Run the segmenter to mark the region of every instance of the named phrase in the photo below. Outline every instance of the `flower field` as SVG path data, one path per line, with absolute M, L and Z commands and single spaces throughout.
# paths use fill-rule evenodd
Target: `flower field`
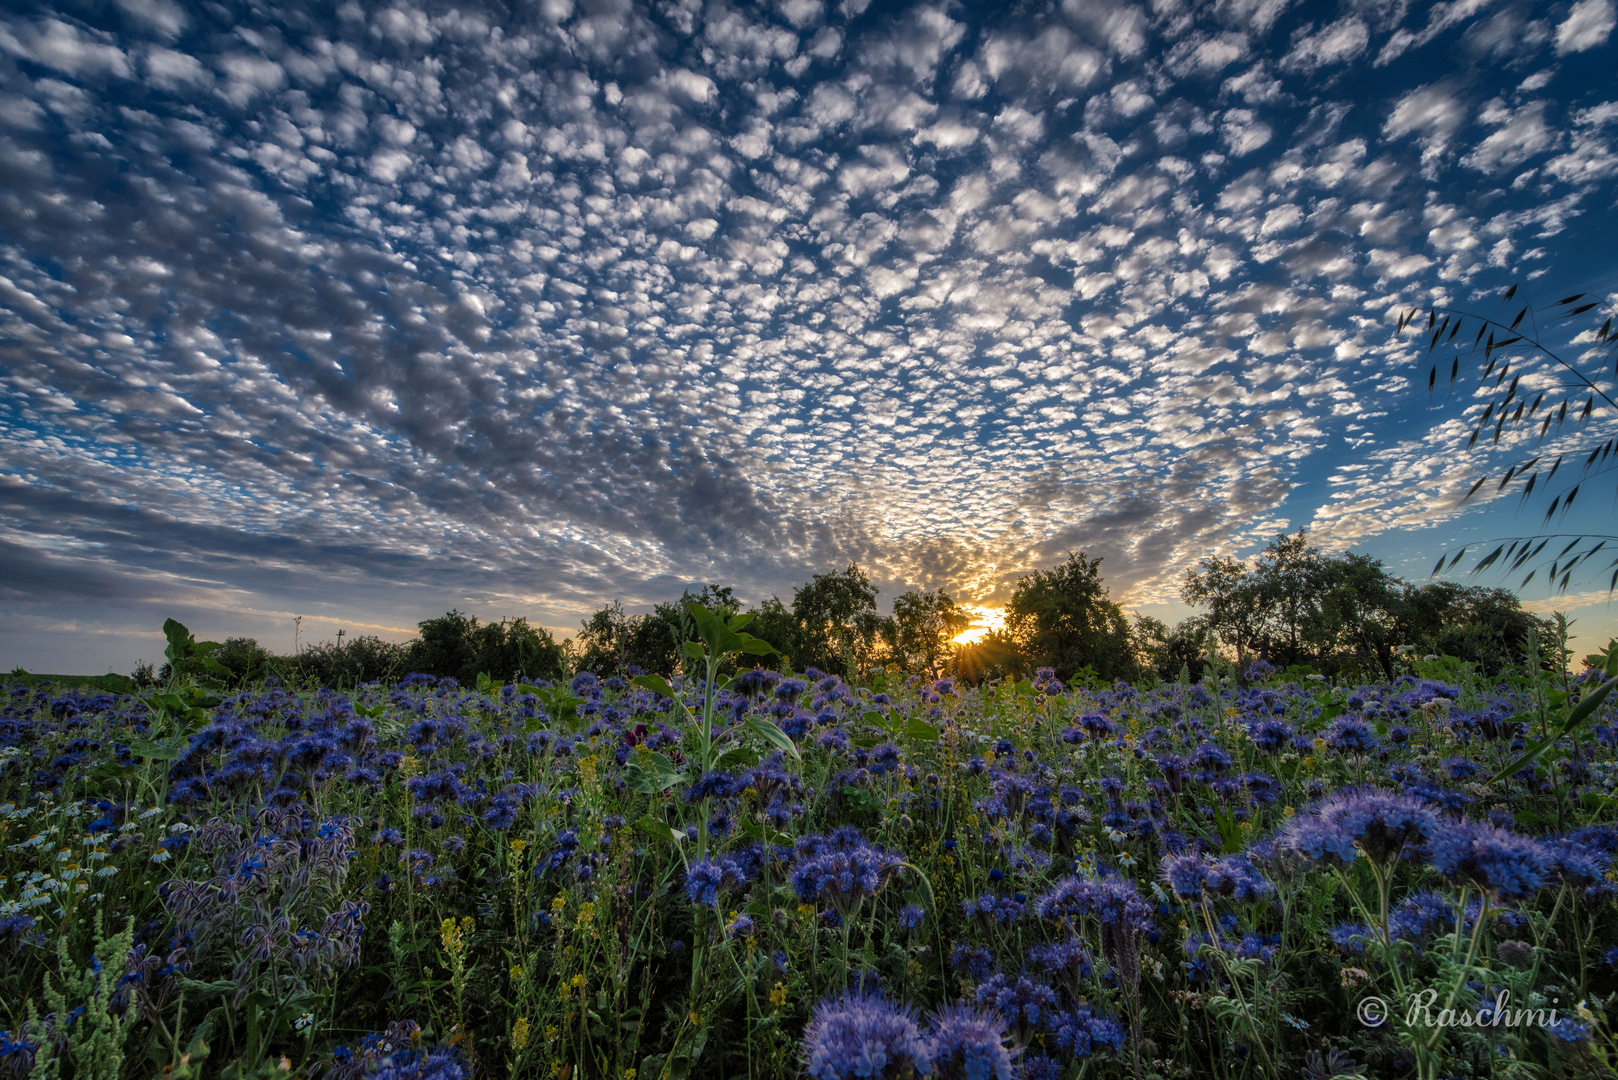
M 1532 673 L 1484 682 L 1456 663 L 1418 662 L 1394 683 L 1347 687 L 1255 668 L 1204 684 L 1067 689 L 1052 677 L 976 688 L 897 674 L 856 686 L 814 672 L 717 674 L 724 655 L 748 656 L 748 635 L 712 621 L 685 677 L 465 687 L 420 676 L 345 693 L 266 686 L 224 697 L 191 686 L 144 698 L 11 687 L 0 720 L 0 1076 L 591 1077 L 1136 1077 L 1503 1077 L 1611 1075 L 1618 951 L 1613 699 L 1599 700 L 1604 674 Z

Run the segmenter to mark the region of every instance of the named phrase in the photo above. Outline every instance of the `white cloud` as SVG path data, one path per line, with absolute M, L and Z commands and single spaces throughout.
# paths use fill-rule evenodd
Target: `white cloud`
M 1567 18 L 1556 28 L 1555 49 L 1557 54 L 1562 55 L 1597 48 L 1605 44 L 1618 21 L 1612 0 L 1579 0 L 1570 10 Z
M 1311 72 L 1328 65 L 1348 62 L 1364 52 L 1370 41 L 1369 29 L 1362 19 L 1350 16 L 1329 25 L 1313 35 L 1301 34 L 1295 39 L 1292 49 L 1280 64 L 1281 69 Z
M 1498 130 L 1485 138 L 1473 151 L 1462 158 L 1461 163 L 1482 172 L 1496 173 L 1517 167 L 1531 158 L 1554 148 L 1559 140 L 1547 124 L 1545 117 L 1546 108 L 1544 102 L 1535 102 L 1513 111 L 1499 102 L 1486 107 L 1482 116 L 1485 121 L 1498 125 Z

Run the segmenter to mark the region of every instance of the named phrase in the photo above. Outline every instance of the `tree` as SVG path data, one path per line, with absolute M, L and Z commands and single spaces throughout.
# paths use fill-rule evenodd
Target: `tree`
M 1187 570 L 1180 597 L 1188 604 L 1208 607 L 1208 628 L 1222 640 L 1236 649 L 1238 666 L 1246 666 L 1245 650 L 1259 634 L 1263 616 L 1256 580 L 1246 563 L 1229 558 L 1209 557 L 1200 562 L 1201 571 Z
M 792 612 L 797 634 L 795 663 L 850 677 L 869 663 L 881 628 L 880 618 L 876 612 L 876 592 L 864 571 L 852 562 L 846 570 L 817 575 L 809 582 L 794 591 Z
M 797 624 L 792 613 L 777 596 L 773 596 L 768 600 L 764 601 L 756 611 L 754 620 L 747 627 L 748 633 L 765 641 L 778 651 L 775 657 L 749 658 L 766 663 L 774 662 L 789 670 L 797 665 L 797 657 L 801 654 L 798 645 Z
M 1554 624 L 1522 610 L 1520 599 L 1508 591 L 1441 581 L 1418 586 L 1404 585 L 1393 613 L 1393 634 L 1404 644 L 1413 644 L 1419 652 L 1453 656 L 1477 664 L 1484 673 L 1492 676 L 1527 661 L 1527 636 L 1536 631 L 1544 641 L 1552 639 Z
M 595 612 L 581 623 L 580 631 L 575 640 L 579 653 L 576 669 L 605 677 L 621 674 L 626 665 L 630 641 L 644 617 L 626 615 L 620 601 L 613 601 Z
M 887 651 L 891 662 L 908 671 L 935 671 L 952 652 L 950 640 L 970 626 L 973 617 L 940 589 L 934 592 L 908 592 L 895 599 L 892 617 L 885 626 Z
M 1121 610 L 1109 598 L 1099 576 L 1100 558 L 1090 559 L 1082 552 L 1070 552 L 1066 562 L 1053 570 L 1032 572 L 1018 581 L 1007 609 L 1007 631 L 1030 666 L 1055 668 L 1058 678 L 1067 681 L 1080 669 L 1088 665 L 1107 680 L 1132 675 L 1129 627 Z
M 1264 635 L 1271 658 L 1282 664 L 1303 663 L 1310 655 L 1307 645 L 1308 623 L 1318 619 L 1325 583 L 1325 562 L 1319 548 L 1308 543 L 1306 531 L 1300 528 L 1296 536 L 1278 535 L 1260 555 L 1251 577 L 1259 611 L 1265 623 Z
M 1321 592 L 1309 634 L 1316 643 L 1317 655 L 1323 658 L 1348 651 L 1360 659 L 1362 669 L 1374 661 L 1387 679 L 1393 677 L 1394 621 L 1393 613 L 1400 601 L 1402 583 L 1386 570 L 1382 562 L 1368 555 L 1349 553 L 1341 557 L 1325 561 L 1318 579 Z
M 420 636 L 406 647 L 400 665 L 405 671 L 452 677 L 464 685 L 473 684 L 480 673 L 503 681 L 519 677 L 560 679 L 567 669 L 564 651 L 545 629 L 532 627 L 521 617 L 480 626 L 478 619 L 452 610 L 443 616 L 418 623 Z M 343 651 L 360 648 L 363 638 L 343 647 Z
M 470 669 L 475 680 L 476 649 L 472 641 L 472 632 L 477 624 L 476 618 L 462 615 L 455 608 L 444 615 L 418 623 L 419 638 L 410 645 L 406 658 L 407 671 L 441 676 L 449 676 L 463 682 L 462 675 Z

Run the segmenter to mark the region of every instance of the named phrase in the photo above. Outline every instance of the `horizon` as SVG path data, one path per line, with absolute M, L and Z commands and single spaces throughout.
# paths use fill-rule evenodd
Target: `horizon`
M 782 1 L 766 8 L 547 0 L 517 13 L 471 5 L 199 7 L 164 0 L 16 5 L 0 21 L 0 317 L 5 320 L 0 413 L 0 666 L 59 673 L 125 672 L 162 651 L 160 624 L 172 615 L 201 637 L 250 636 L 279 652 L 297 615 L 308 628 L 399 636 L 452 607 L 485 620 L 521 615 L 563 637 L 605 602 L 639 613 L 699 582 L 730 582 L 751 604 L 856 561 L 885 600 L 915 588 L 997 610 L 1020 575 L 1085 549 L 1122 608 L 1179 621 L 1178 580 L 1205 555 L 1251 558 L 1275 534 L 1304 528 L 1327 552 L 1364 551 L 1419 584 L 1440 554 L 1538 530 L 1542 503 L 1471 484 L 1537 445 L 1526 437 L 1467 443 L 1491 398 L 1464 380 L 1427 398 L 1423 334 L 1394 335 L 1400 314 L 1440 303 L 1492 315 L 1511 284 L 1539 306 L 1573 292 L 1618 301 L 1618 92 L 1613 91 L 1614 0 L 1527 4 L 1047 3 L 1007 11 L 966 4 Z M 1492 575 L 1458 581 L 1517 591 L 1530 611 L 1574 616 L 1578 656 L 1618 635 L 1603 561 L 1561 596 Z M 1618 432 L 1618 414 L 1605 406 L 1541 444 L 1550 455 Z M 1592 495 L 1546 528 L 1567 534 L 1608 530 L 1618 503 Z M 1596 358 L 1594 324 L 1547 325 L 1544 340 L 1581 364 Z

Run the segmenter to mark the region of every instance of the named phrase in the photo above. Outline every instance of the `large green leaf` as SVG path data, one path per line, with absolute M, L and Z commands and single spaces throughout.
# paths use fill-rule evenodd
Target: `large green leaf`
M 905 729 L 905 735 L 910 739 L 921 742 L 936 741 L 940 738 L 941 730 L 917 718 L 911 717 Z
M 641 747 L 633 753 L 626 764 L 624 771 L 626 782 L 631 789 L 644 794 L 656 794 L 674 786 L 686 783 L 688 779 L 666 755 Z
M 677 847 L 685 840 L 685 835 L 676 832 L 667 824 L 648 815 L 644 815 L 634 823 L 634 829 L 663 840 Z
M 773 721 L 750 714 L 745 721 L 748 727 L 772 745 L 795 759 L 801 759 L 797 746 L 793 742 Z
M 633 685 L 653 691 L 661 696 L 669 698 L 675 698 L 675 692 L 668 682 L 661 676 L 653 674 L 634 677 L 631 681 Z

